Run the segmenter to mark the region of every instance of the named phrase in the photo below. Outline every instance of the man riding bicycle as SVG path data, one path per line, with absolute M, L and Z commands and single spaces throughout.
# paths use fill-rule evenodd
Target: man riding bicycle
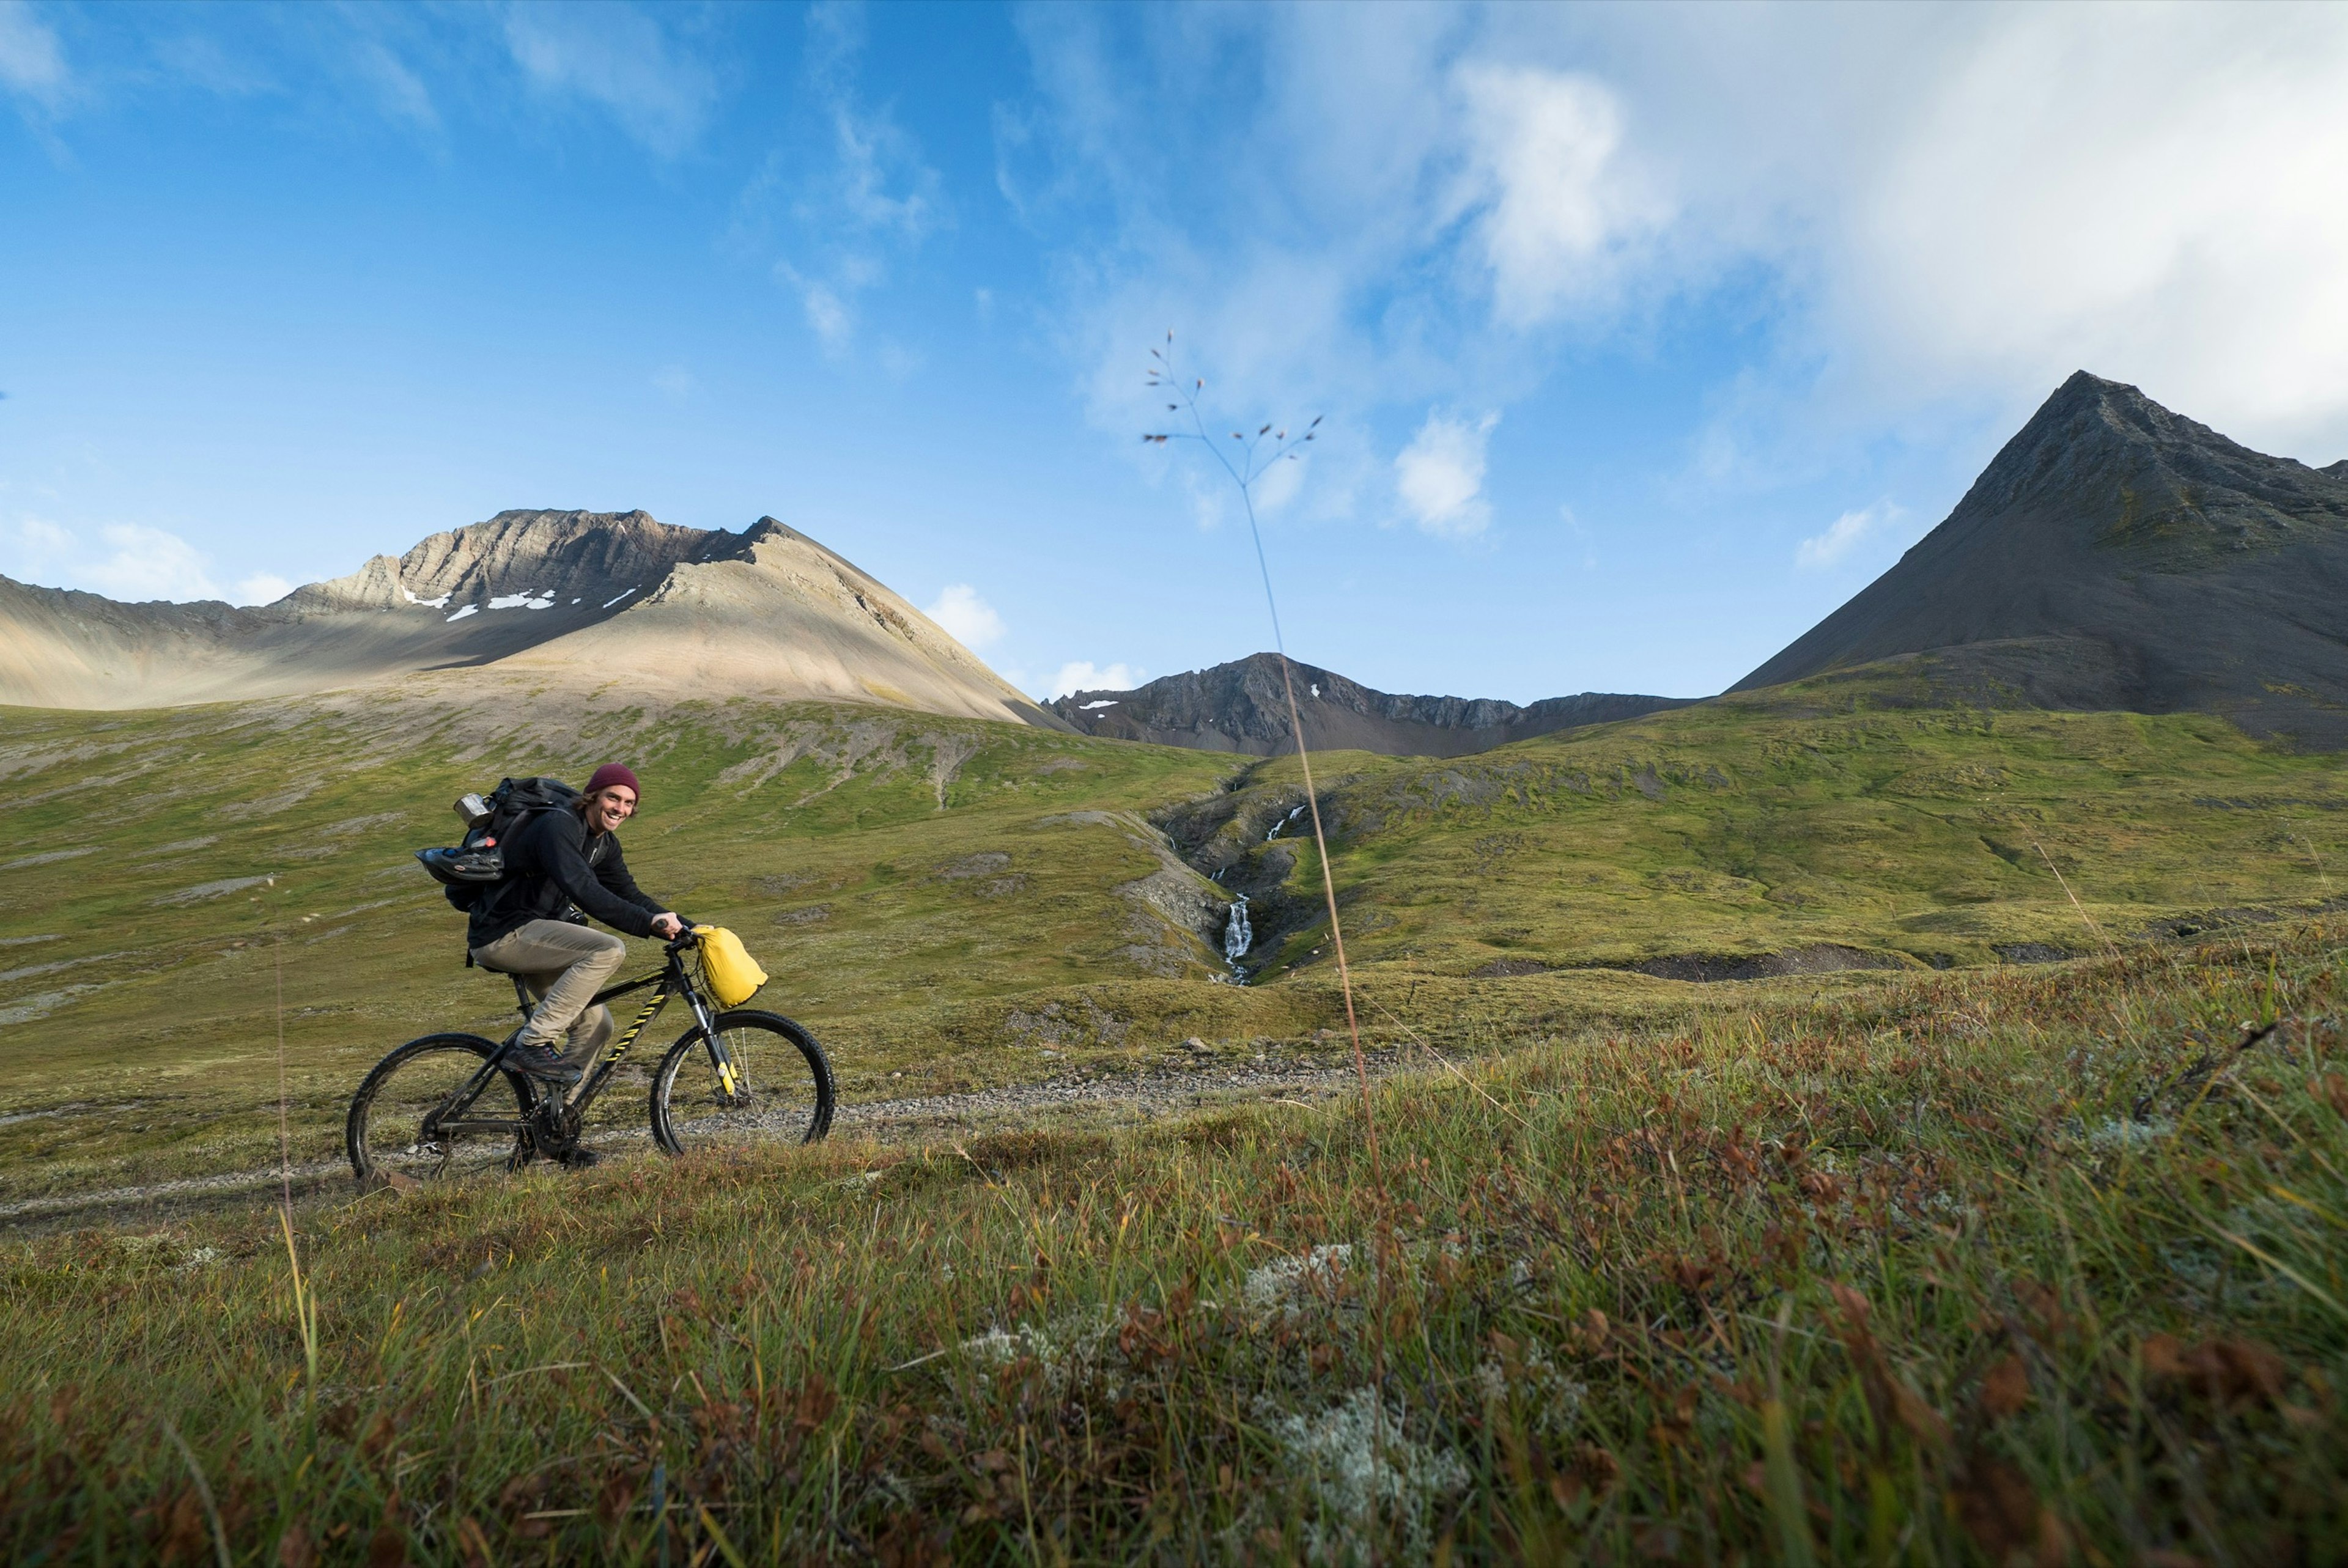
M 509 877 L 492 887 L 471 909 L 467 942 L 474 965 L 519 977 L 536 1005 L 515 1040 L 516 1065 L 533 1077 L 565 1085 L 577 1082 L 615 1030 L 609 1009 L 590 1004 L 624 959 L 627 946 L 620 938 L 587 927 L 589 916 L 633 937 L 674 938 L 684 923 L 642 891 L 625 866 L 615 829 L 632 815 L 642 793 L 635 774 L 626 766 L 610 763 L 594 771 L 584 792 L 568 807 L 537 812 L 503 845 Z M 554 1045 L 564 1035 L 570 1042 L 567 1055 Z

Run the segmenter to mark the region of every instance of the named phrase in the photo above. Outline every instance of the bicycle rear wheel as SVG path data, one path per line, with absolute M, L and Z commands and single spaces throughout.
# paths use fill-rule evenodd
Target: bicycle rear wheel
M 789 1019 L 764 1011 L 736 1009 L 717 1015 L 716 1042 L 697 1025 L 672 1045 L 656 1070 L 651 1094 L 651 1122 L 655 1139 L 666 1153 L 677 1154 L 732 1143 L 764 1142 L 813 1143 L 827 1134 L 834 1110 L 834 1086 L 828 1058 L 812 1035 Z
M 486 1039 L 461 1032 L 422 1037 L 393 1050 L 368 1075 L 353 1098 L 346 1122 L 346 1147 L 355 1177 L 363 1187 L 454 1180 L 517 1168 L 530 1156 L 527 1121 L 537 1096 L 529 1080 L 516 1071 L 491 1071 L 468 1100 L 464 1093 L 499 1047 Z

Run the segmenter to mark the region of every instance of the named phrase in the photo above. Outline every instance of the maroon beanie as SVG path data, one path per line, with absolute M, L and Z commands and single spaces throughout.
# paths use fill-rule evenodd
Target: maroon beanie
M 590 778 L 583 793 L 590 795 L 613 785 L 624 785 L 641 799 L 643 792 L 634 773 L 625 765 L 614 763 L 604 764 L 597 769 Z

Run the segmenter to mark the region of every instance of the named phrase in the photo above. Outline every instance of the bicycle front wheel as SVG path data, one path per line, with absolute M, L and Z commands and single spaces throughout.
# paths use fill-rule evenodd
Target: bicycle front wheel
M 650 1107 L 652 1130 L 662 1149 L 674 1155 L 729 1143 L 766 1142 L 813 1143 L 828 1132 L 834 1109 L 834 1086 L 828 1058 L 813 1036 L 794 1021 L 773 1013 L 738 1009 L 717 1015 L 714 1037 L 697 1026 L 672 1045 L 654 1074 Z
M 411 1185 L 515 1169 L 530 1157 L 527 1121 L 537 1097 L 529 1081 L 518 1072 L 482 1071 L 499 1048 L 494 1042 L 468 1033 L 425 1036 L 396 1049 L 369 1073 L 353 1098 L 346 1122 L 346 1148 L 355 1176 L 363 1187 Z

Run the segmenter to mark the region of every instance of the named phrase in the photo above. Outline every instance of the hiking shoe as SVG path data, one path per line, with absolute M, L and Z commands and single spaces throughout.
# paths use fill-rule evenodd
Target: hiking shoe
M 506 1061 L 530 1077 L 567 1086 L 577 1083 L 582 1076 L 581 1068 L 563 1061 L 560 1053 L 549 1047 L 529 1045 L 520 1042 L 518 1034 L 507 1042 Z
M 558 1157 L 558 1163 L 566 1169 L 576 1170 L 591 1168 L 600 1163 L 600 1156 L 592 1149 L 582 1146 L 575 1146 Z

